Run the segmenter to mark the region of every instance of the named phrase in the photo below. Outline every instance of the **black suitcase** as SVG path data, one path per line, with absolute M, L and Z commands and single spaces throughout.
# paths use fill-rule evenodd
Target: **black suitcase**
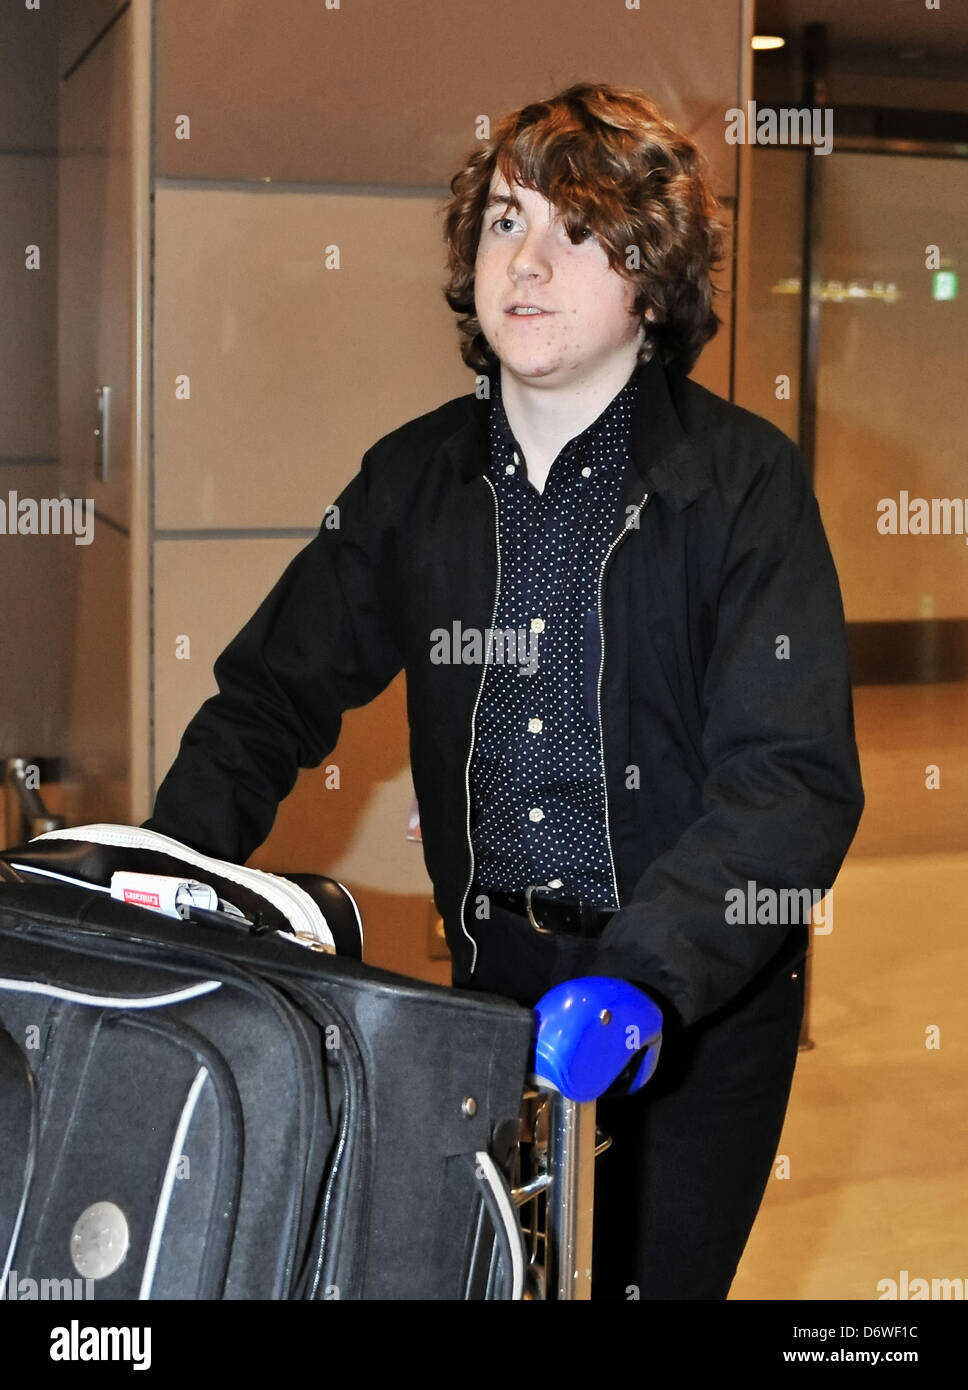
M 89 888 L 37 881 L 0 883 L 0 1296 L 68 1279 L 79 1296 L 109 1299 L 520 1299 L 525 1275 L 523 1240 L 506 1181 L 516 1146 L 522 1093 L 530 1063 L 534 1015 L 505 1001 L 419 982 L 231 925 L 181 921 L 117 901 Z

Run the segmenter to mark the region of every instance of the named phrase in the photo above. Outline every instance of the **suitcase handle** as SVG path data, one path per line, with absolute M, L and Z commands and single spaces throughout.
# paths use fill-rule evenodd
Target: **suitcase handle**
M 237 933 L 260 936 L 273 932 L 275 928 L 257 913 L 253 921 L 219 909 L 208 909 L 192 905 L 187 911 L 183 920 L 211 926 L 228 928 Z
M 222 900 L 236 906 L 251 919 L 260 912 L 281 934 L 292 934 L 302 942 L 355 959 L 362 958 L 362 920 L 358 906 L 346 886 L 322 875 L 297 873 L 276 875 L 214 858 L 159 833 L 141 827 L 110 824 L 98 824 L 55 831 L 38 837 L 25 845 L 0 852 L 0 860 L 27 874 L 53 875 L 107 889 L 116 870 L 202 880 L 211 885 Z

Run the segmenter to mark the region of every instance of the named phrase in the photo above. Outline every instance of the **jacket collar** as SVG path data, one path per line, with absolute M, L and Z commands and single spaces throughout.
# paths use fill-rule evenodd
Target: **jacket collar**
M 702 451 L 683 423 L 680 406 L 673 393 L 674 383 L 656 355 L 650 362 L 637 368 L 638 388 L 631 421 L 630 462 L 638 477 L 642 490 L 658 493 L 674 511 L 681 511 L 711 483 L 711 475 Z M 466 482 L 488 471 L 490 460 L 490 401 L 469 395 L 463 398 L 467 406 L 467 418 L 462 426 L 442 445 Z

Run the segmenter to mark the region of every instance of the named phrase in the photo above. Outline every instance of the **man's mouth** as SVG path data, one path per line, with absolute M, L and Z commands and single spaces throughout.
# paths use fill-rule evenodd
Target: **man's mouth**
M 535 316 L 549 312 L 537 306 L 530 306 L 514 305 L 507 312 L 515 316 Z

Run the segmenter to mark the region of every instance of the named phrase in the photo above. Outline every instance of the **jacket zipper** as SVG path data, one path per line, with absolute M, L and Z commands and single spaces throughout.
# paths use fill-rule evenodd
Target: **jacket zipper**
M 634 527 L 631 523 L 631 518 L 627 518 L 625 528 L 612 542 L 603 560 L 599 576 L 598 597 L 598 611 L 601 649 L 596 701 L 599 725 L 600 751 L 604 801 L 606 838 L 616 907 L 620 906 L 615 860 L 611 842 L 603 724 L 601 698 L 605 659 L 605 640 L 603 602 L 605 571 L 615 550 Z M 651 494 L 646 491 L 636 509 L 635 516 L 639 518 Z
M 476 942 L 467 929 L 465 922 L 465 912 L 468 896 L 473 883 L 475 868 L 475 860 L 471 832 L 471 807 L 470 774 L 476 735 L 476 719 L 483 691 L 487 670 L 487 663 L 482 661 L 482 675 L 471 718 L 471 741 L 465 771 L 466 821 L 467 839 L 470 858 L 470 872 L 460 908 L 460 923 L 463 933 L 473 947 L 470 974 L 474 975 L 478 950 Z M 497 564 L 497 577 L 493 610 L 490 627 L 494 630 L 499 604 L 501 584 L 501 562 L 498 500 L 496 490 L 490 478 L 485 475 L 484 479 L 491 491 L 494 505 L 495 541 Z

